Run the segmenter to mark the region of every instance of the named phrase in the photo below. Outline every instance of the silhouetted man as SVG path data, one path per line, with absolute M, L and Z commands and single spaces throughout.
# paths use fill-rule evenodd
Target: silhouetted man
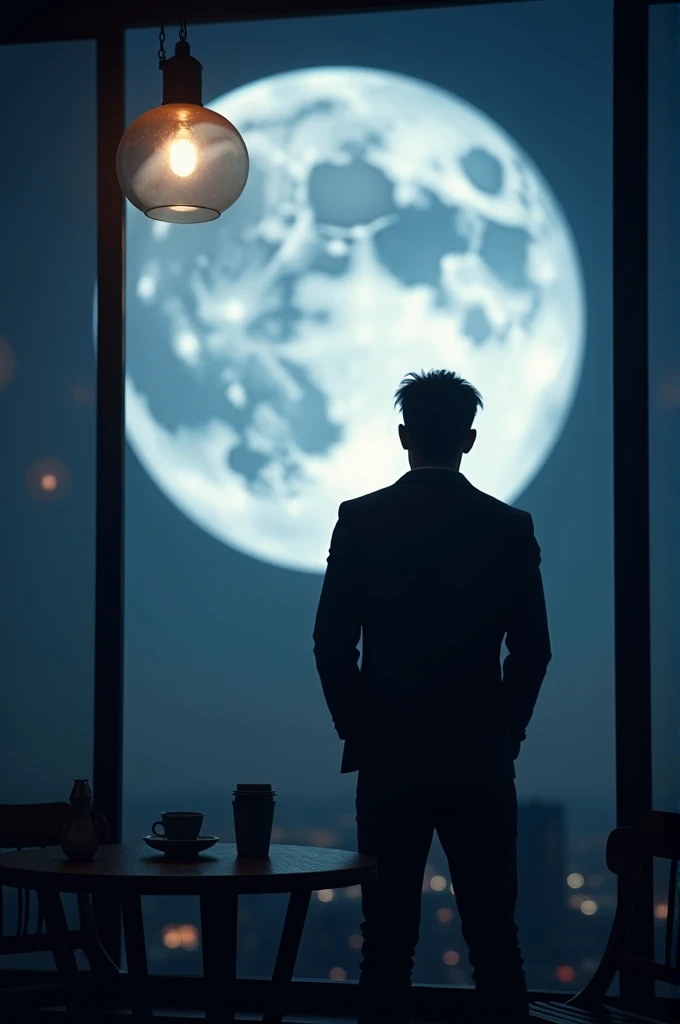
M 480 1017 L 492 1022 L 527 1018 L 527 991 L 515 922 L 517 809 L 514 767 L 551 655 L 538 548 L 530 515 L 510 507 L 475 489 L 460 472 L 461 457 L 471 451 L 477 435 L 472 425 L 482 398 L 470 384 L 448 370 L 408 375 L 395 395 L 404 420 L 398 432 L 412 468 L 396 484 L 340 505 L 314 629 L 314 653 L 324 692 L 339 737 L 345 741 L 342 772 L 358 770 L 357 813 L 359 851 L 378 858 L 378 878 L 363 888 L 363 959 L 360 978 L 360 1024 L 408 1022 L 411 975 L 419 929 L 423 875 L 435 829 L 447 856 L 476 989 Z M 509 651 L 501 669 L 502 642 Z

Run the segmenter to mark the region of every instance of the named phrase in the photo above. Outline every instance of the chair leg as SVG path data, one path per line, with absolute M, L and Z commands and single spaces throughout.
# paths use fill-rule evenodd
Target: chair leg
M 636 892 L 635 877 L 622 879 L 620 887 L 620 896 L 608 941 L 600 963 L 592 978 L 578 994 L 567 1001 L 567 1005 L 582 1009 L 595 1009 L 601 1007 L 610 986 L 618 969 L 619 962 L 628 930 Z
M 281 1024 L 283 1016 L 283 1005 L 291 983 L 311 897 L 311 891 L 295 891 L 291 893 L 271 983 L 271 993 L 269 1005 L 263 1016 L 263 1024 Z
M 565 1005 L 584 1010 L 598 1010 L 602 1005 L 617 969 L 616 961 L 605 953 L 597 969 L 590 980 L 578 994 L 566 1001 Z
M 67 1010 L 71 1020 L 86 1023 L 91 1017 L 86 1003 L 84 990 L 74 951 L 71 944 L 69 932 L 60 893 L 42 889 L 38 894 L 38 899 L 52 948 L 59 979 L 64 989 Z
M 128 981 L 130 990 L 130 999 L 134 1020 L 150 1020 L 153 1012 L 150 994 L 144 928 L 141 901 L 141 897 L 135 893 L 125 893 L 121 900 L 127 964 Z

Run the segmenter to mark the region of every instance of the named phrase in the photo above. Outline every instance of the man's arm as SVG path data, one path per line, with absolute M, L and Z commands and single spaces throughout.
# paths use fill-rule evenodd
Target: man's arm
M 343 503 L 339 510 L 339 518 L 332 536 L 325 577 L 319 602 L 313 635 L 315 659 L 325 698 L 336 729 L 341 739 L 346 739 L 353 734 L 358 708 L 360 677 L 358 644 L 361 636 L 361 622 L 359 598 L 360 561 L 357 541 Z
M 514 756 L 518 755 L 521 743 L 526 737 L 526 733 L 551 656 L 551 650 L 546 607 L 540 568 L 541 560 L 540 548 L 535 538 L 532 518 L 526 516 L 525 551 L 521 573 L 508 610 L 508 623 L 506 629 L 506 644 L 508 651 L 503 670 L 503 691 Z

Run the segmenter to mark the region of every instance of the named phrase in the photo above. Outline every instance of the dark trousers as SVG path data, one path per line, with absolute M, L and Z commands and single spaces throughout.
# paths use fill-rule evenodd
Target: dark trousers
M 477 995 L 478 1007 L 482 1013 L 525 1011 L 529 1001 L 514 916 L 517 896 L 517 800 L 514 779 L 491 786 L 422 786 L 396 791 L 387 790 L 360 776 L 357 792 L 358 851 L 378 858 L 378 878 L 363 887 L 363 960 L 360 970 L 360 1024 L 383 1020 L 395 1024 L 409 1021 L 409 998 L 414 956 L 419 934 L 423 877 L 435 829 L 446 854 Z

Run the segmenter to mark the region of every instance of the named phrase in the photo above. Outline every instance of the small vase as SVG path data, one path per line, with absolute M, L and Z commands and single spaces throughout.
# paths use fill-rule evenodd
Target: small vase
M 67 859 L 75 861 L 88 861 L 93 859 L 97 851 L 99 845 L 96 833 L 91 820 L 92 794 L 88 780 L 75 780 L 70 797 L 71 809 L 61 835 L 61 848 Z

